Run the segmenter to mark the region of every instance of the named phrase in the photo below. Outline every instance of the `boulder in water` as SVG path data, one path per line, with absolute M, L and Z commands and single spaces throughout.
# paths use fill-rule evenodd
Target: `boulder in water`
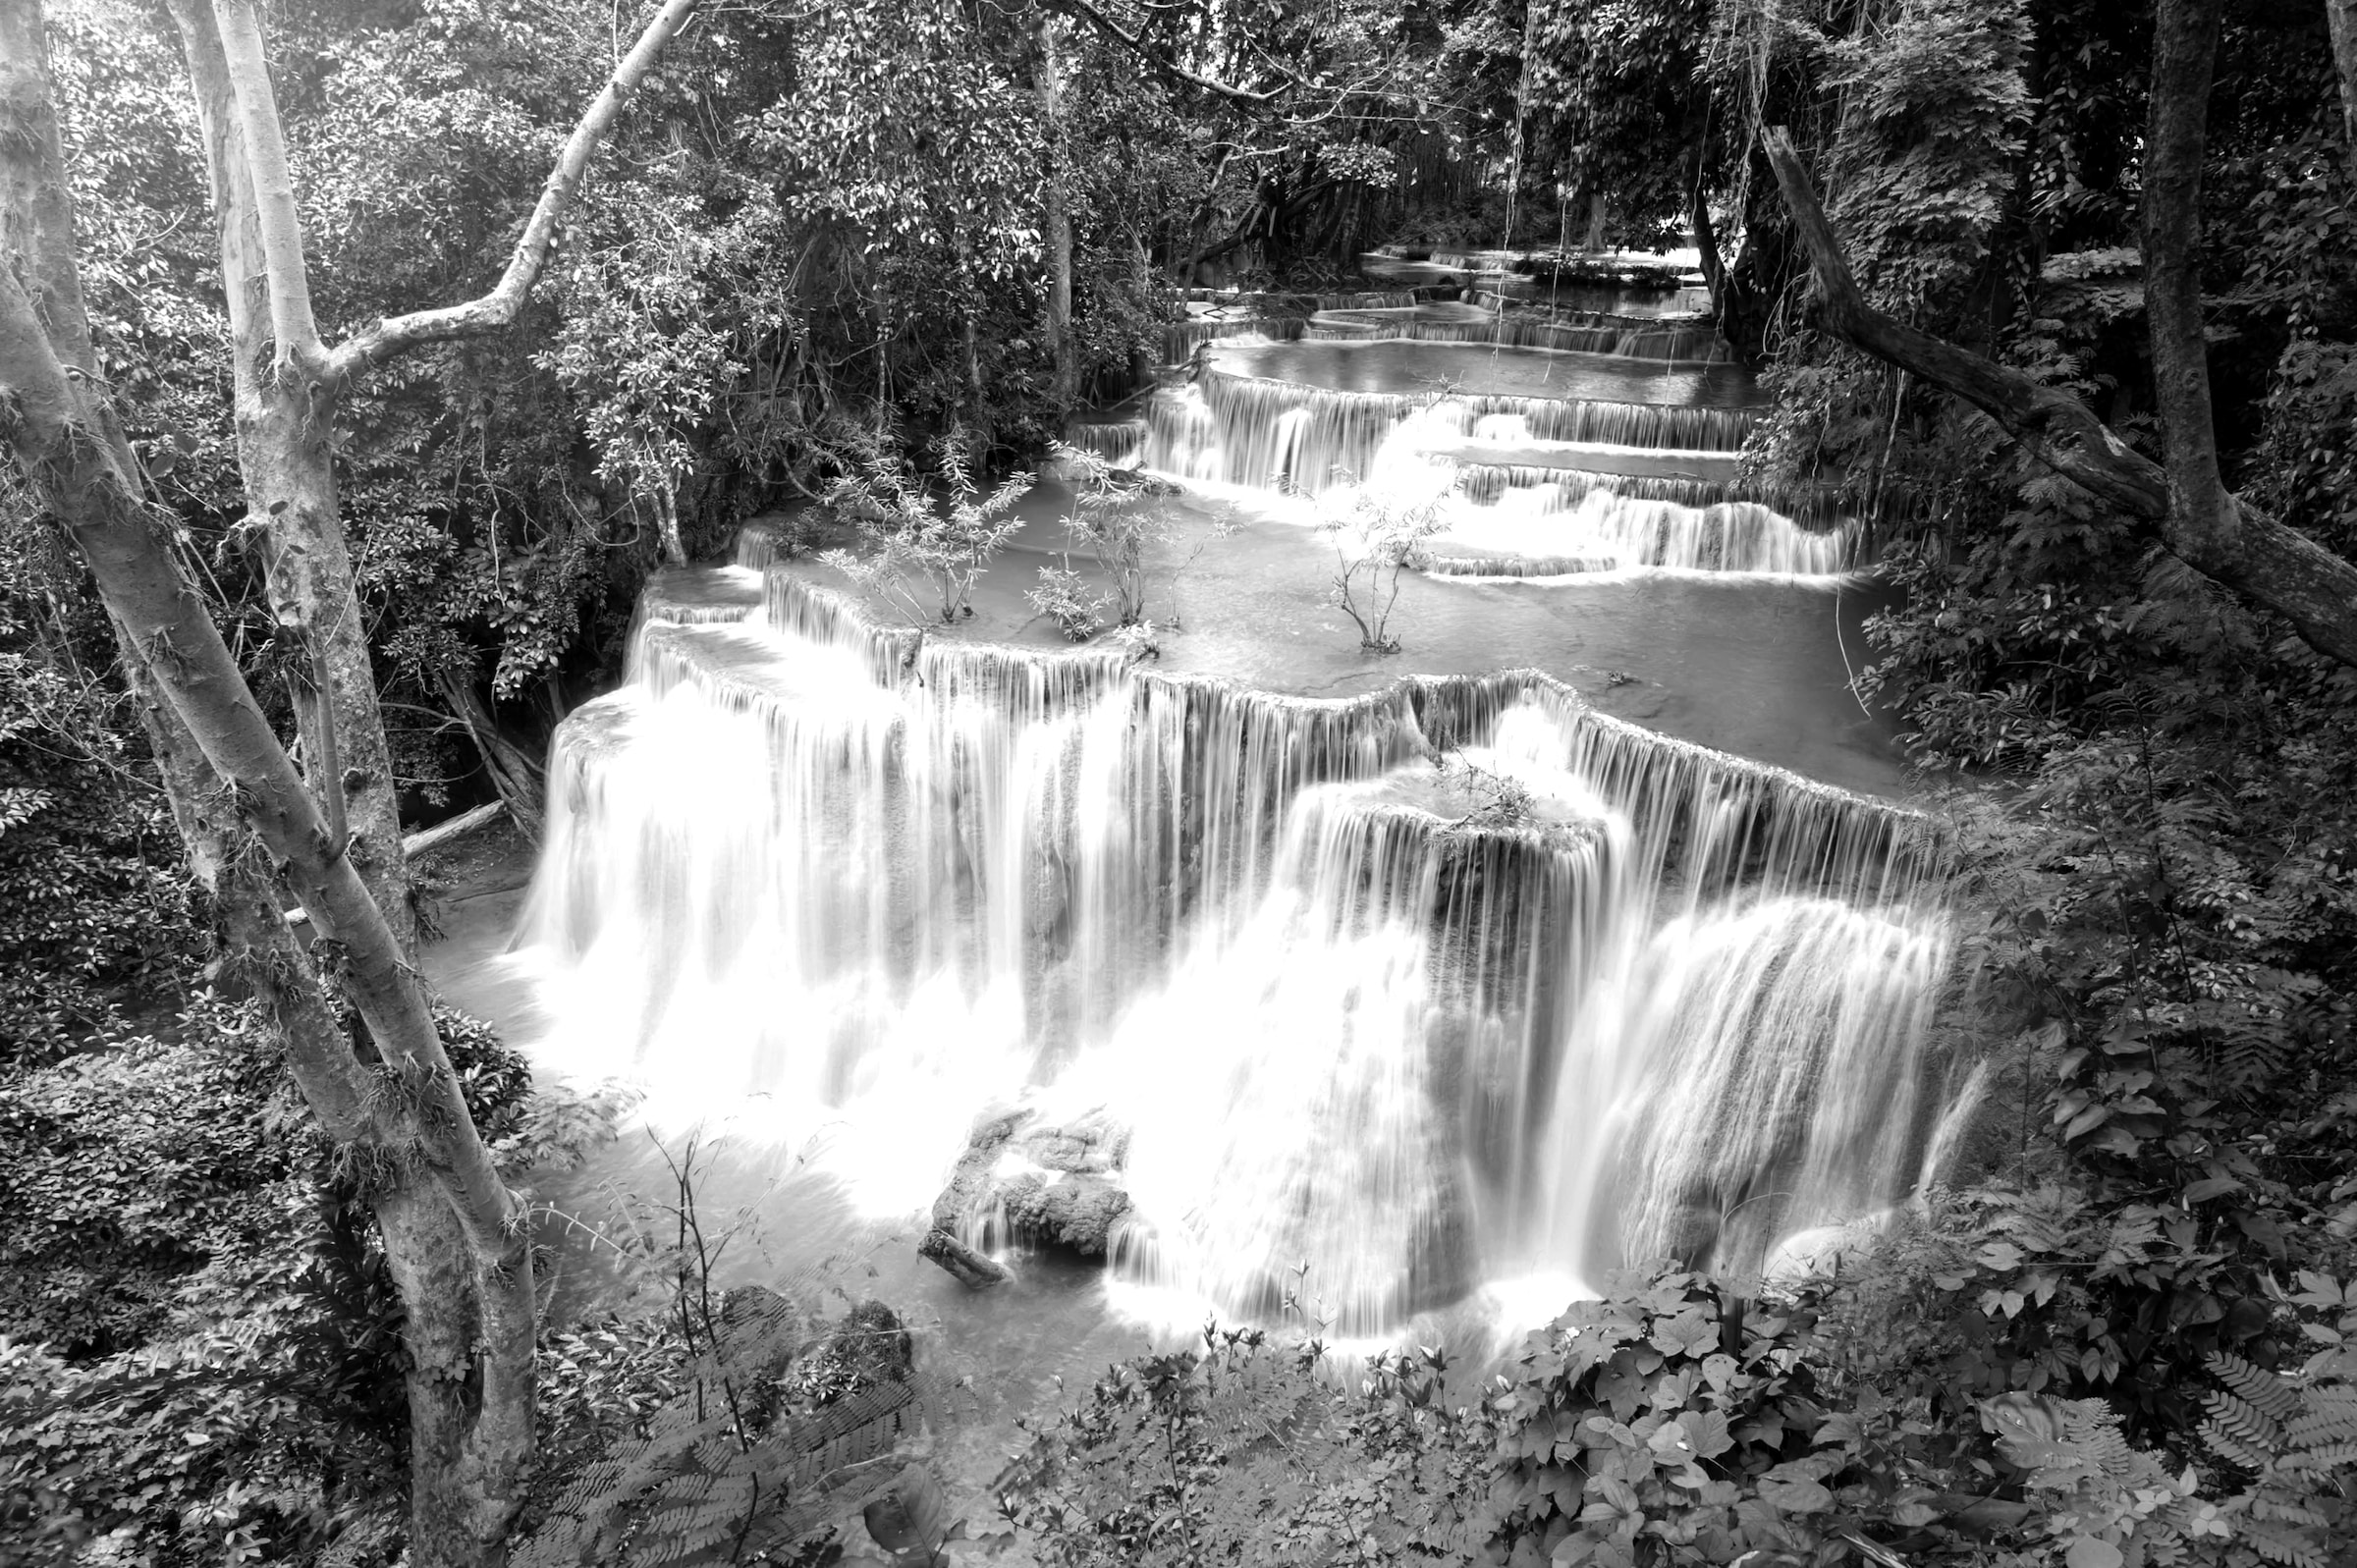
M 1118 1180 L 1127 1146 L 1127 1132 L 1097 1113 L 1064 1123 L 1041 1122 L 1035 1109 L 1018 1109 L 987 1116 L 978 1126 L 933 1210 L 934 1229 L 921 1252 L 948 1268 L 952 1242 L 968 1252 L 999 1239 L 1061 1247 L 1084 1257 L 1104 1257 L 1112 1229 L 1130 1209 L 1130 1199 Z

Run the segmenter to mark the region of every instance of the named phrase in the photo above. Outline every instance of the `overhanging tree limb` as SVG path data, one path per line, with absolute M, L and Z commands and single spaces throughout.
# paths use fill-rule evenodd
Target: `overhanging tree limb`
M 664 48 L 699 7 L 701 0 L 667 0 L 576 125 L 550 174 L 500 281 L 488 294 L 461 304 L 413 312 L 382 320 L 339 346 L 329 358 L 327 381 L 339 390 L 356 376 L 393 356 L 423 344 L 480 336 L 512 324 L 545 266 L 554 244 L 557 228 L 584 177 L 590 161 L 627 101 L 637 88 Z
M 2235 548 L 2226 555 L 2207 547 L 2202 517 L 2183 518 L 2173 506 L 2168 472 L 2132 449 L 2077 399 L 1884 314 L 1866 301 L 1786 130 L 1766 127 L 1761 140 L 1815 276 L 1810 314 L 1822 331 L 1972 404 L 2050 468 L 2135 519 L 2195 569 L 2285 618 L 2318 652 L 2357 665 L 2357 567 L 2250 505 L 2224 498 Z M 2193 213 L 2176 213 L 2160 243 L 2178 243 Z M 2156 238 L 2148 226 L 2148 252 Z
M 1075 17 L 1175 79 L 1233 102 L 1256 107 L 1267 106 L 1280 98 L 1282 87 L 1256 91 L 1237 87 L 1187 68 L 1137 33 L 1129 32 L 1087 0 L 1048 0 L 1048 8 Z

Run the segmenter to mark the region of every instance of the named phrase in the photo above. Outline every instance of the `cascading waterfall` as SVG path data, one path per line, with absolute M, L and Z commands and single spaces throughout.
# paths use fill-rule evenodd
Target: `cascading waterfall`
M 1429 306 L 1423 309 L 1321 312 L 1309 319 L 1304 336 L 1315 340 L 1347 341 L 1398 340 L 1480 344 L 1596 353 L 1686 363 L 1727 361 L 1733 354 L 1709 323 L 1675 323 L 1627 319 L 1566 321 L 1520 313 L 1497 315 L 1473 311 L 1435 318 Z
M 1445 388 L 1434 391 L 1341 390 L 1222 367 L 1228 362 L 1284 368 L 1308 345 L 1260 344 L 1221 351 L 1221 361 L 1154 395 L 1139 426 L 1076 426 L 1071 437 L 1112 458 L 1180 479 L 1311 498 L 1353 487 L 1403 502 L 1454 487 L 1440 505 L 1444 526 L 1419 561 L 1436 577 L 1528 579 L 1636 569 L 1755 573 L 1835 582 L 1871 560 L 1875 527 L 1820 485 L 1745 477 L 1737 454 L 1758 417 L 1737 371 L 1698 352 L 1683 367 L 1666 358 L 1657 377 L 1621 358 L 1562 351 L 1571 338 L 1609 335 L 1623 348 L 1704 328 L 1592 314 L 1592 321 L 1494 316 L 1456 304 L 1326 315 L 1327 336 L 1393 336 L 1393 323 L 1413 318 L 1417 337 L 1516 341 L 1525 357 L 1492 375 L 1492 384 L 1561 386 L 1559 396 Z M 1380 380 L 1396 368 L 1351 357 L 1386 346 L 1335 344 L 1344 360 L 1304 362 L 1302 369 L 1323 376 Z M 1434 371 L 1485 370 L 1493 355 L 1434 362 Z M 1628 391 L 1671 400 L 1634 402 L 1585 393 Z
M 1506 1276 L 1594 1279 L 1617 1261 L 1671 1246 L 1728 1267 L 1755 1267 L 1778 1235 L 1892 1202 L 1911 1181 L 1938 1111 L 1914 1087 L 1948 942 L 1924 889 L 1928 855 L 1906 814 L 1601 717 L 1543 675 L 1407 680 L 1350 701 L 1317 701 L 1144 673 L 1120 656 L 967 646 L 872 625 L 748 532 L 736 568 L 666 575 L 647 596 L 629 686 L 582 708 L 559 730 L 544 851 L 519 941 L 568 1065 L 650 1080 L 656 1116 L 734 1108 L 836 1176 L 867 1212 L 899 1216 L 929 1203 L 978 1113 L 1026 1096 L 1053 1110 L 1110 1115 L 1130 1133 L 1123 1179 L 1135 1207 L 1112 1264 L 1118 1274 L 1235 1314 L 1266 1314 L 1300 1262 L 1345 1333 L 1378 1333 Z M 1741 1116 L 1743 1138 L 1710 1137 L 1715 1117 Z
M 1145 464 L 1179 476 L 1263 487 L 1287 467 L 1280 460 L 1280 442 L 1294 443 L 1299 456 L 1288 473 L 1291 487 L 1313 492 L 1365 477 L 1398 428 L 1417 416 L 1453 418 L 1460 433 L 1483 417 L 1515 418 L 1531 440 L 1733 452 L 1757 418 L 1757 410 L 1491 395 L 1437 398 L 1430 394 L 1340 392 L 1214 370 L 1204 371 L 1191 386 L 1160 394 L 1149 408 Z M 1293 414 L 1303 415 L 1280 434 L 1281 421 Z
M 1428 569 L 1443 575 L 1530 577 L 1634 567 L 1823 576 L 1836 574 L 1852 565 L 1858 533 L 1853 523 L 1816 532 L 1796 527 L 1788 517 L 1756 503 L 1726 503 L 1700 507 L 1630 497 L 1609 483 L 1578 488 L 1554 486 L 1507 492 L 1521 505 L 1499 504 L 1460 512 L 1450 531 L 1451 548 L 1490 551 L 1485 555 L 1435 554 Z

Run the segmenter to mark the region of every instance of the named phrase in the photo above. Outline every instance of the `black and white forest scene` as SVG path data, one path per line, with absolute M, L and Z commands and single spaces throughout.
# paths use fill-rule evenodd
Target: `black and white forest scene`
M 2357 1568 L 2357 0 L 0 0 L 0 1568 Z

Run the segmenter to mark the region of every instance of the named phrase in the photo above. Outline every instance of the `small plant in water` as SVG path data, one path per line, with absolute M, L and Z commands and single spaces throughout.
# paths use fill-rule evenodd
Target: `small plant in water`
M 1159 652 L 1153 641 L 1156 625 L 1146 615 L 1150 588 L 1149 548 L 1173 545 L 1179 539 L 1181 516 L 1157 482 L 1112 463 L 1100 455 L 1055 442 L 1051 458 L 1075 486 L 1074 505 L 1062 523 L 1074 544 L 1090 549 L 1112 591 L 1093 591 L 1066 553 L 1061 567 L 1039 568 L 1040 584 L 1025 593 L 1034 610 L 1053 618 L 1068 640 L 1082 643 L 1110 626 L 1134 635 L 1124 638 L 1144 657 Z M 1233 514 L 1223 511 L 1197 539 L 1192 550 L 1170 572 L 1169 594 L 1175 601 L 1178 579 L 1211 545 L 1236 531 Z M 1164 615 L 1161 629 L 1177 629 L 1176 615 Z
M 1468 829 L 1504 830 L 1528 826 L 1534 819 L 1537 803 L 1532 790 L 1520 780 L 1480 767 L 1466 759 L 1460 752 L 1439 754 L 1434 764 L 1446 791 L 1468 808 L 1451 826 Z
M 1064 566 L 1039 568 L 1040 586 L 1026 590 L 1025 597 L 1036 611 L 1053 619 L 1067 640 L 1084 643 L 1105 627 L 1101 613 L 1108 603 L 1104 596 L 1092 592 L 1079 572 L 1071 568 L 1068 555 Z
M 1011 511 L 1032 482 L 1028 474 L 1013 476 L 986 495 L 973 480 L 969 434 L 959 426 L 932 442 L 940 482 L 938 491 L 924 482 L 903 455 L 880 439 L 869 439 L 854 453 L 855 470 L 835 483 L 827 501 L 855 522 L 869 550 L 865 555 L 841 549 L 824 552 L 819 559 L 847 574 L 857 586 L 918 622 L 953 624 L 972 615 L 970 600 L 975 582 L 1020 523 Z M 919 586 L 930 591 L 929 605 Z
M 1398 653 L 1401 643 L 1389 627 L 1403 573 L 1421 568 L 1429 559 L 1427 544 L 1445 525 L 1444 503 L 1453 487 L 1453 481 L 1432 493 L 1408 498 L 1375 493 L 1369 486 L 1353 485 L 1331 493 L 1321 502 L 1317 531 L 1328 536 L 1336 548 L 1338 567 L 1332 581 L 1332 602 L 1349 616 L 1361 633 L 1361 648 L 1380 654 Z

